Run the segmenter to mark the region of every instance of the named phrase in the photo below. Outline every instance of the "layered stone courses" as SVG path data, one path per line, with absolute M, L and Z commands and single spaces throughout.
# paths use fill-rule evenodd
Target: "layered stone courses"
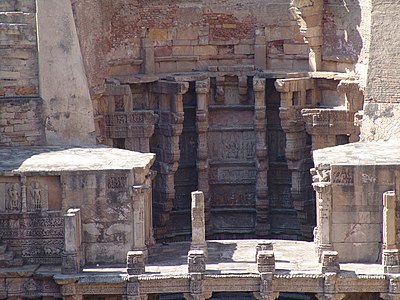
M 390 1 L 261 1 L 257 0 L 231 1 L 199 0 L 193 1 L 114 1 L 2 0 L 0 9 L 0 146 L 13 147 L 0 150 L 0 297 L 86 299 L 100 298 L 138 300 L 175 297 L 167 294 L 180 293 L 179 298 L 201 300 L 220 297 L 219 293 L 240 291 L 255 299 L 274 299 L 284 292 L 313 293 L 317 299 L 340 300 L 361 292 L 385 299 L 398 299 L 399 240 L 397 193 L 397 141 L 375 144 L 357 143 L 361 130 L 363 140 L 393 137 L 397 135 L 396 77 L 388 71 L 395 69 L 396 34 L 390 43 L 382 30 L 397 33 L 396 10 Z M 47 144 L 91 144 L 95 142 L 112 148 L 43 147 Z M 314 233 L 314 242 L 264 240 L 270 237 L 311 240 Z M 393 18 L 382 18 L 382 11 Z M 263 240 L 242 240 L 258 237 Z

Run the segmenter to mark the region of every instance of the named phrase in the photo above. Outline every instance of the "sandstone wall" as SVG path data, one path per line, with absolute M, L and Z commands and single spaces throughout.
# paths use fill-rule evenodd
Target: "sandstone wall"
M 40 98 L 7 98 L 5 99 L 1 99 L 0 112 L 0 146 L 32 146 L 43 145 L 45 141 L 44 129 L 42 121 L 42 102 Z
M 74 2 L 75 15 L 90 85 L 94 86 L 100 84 L 110 75 L 119 74 L 139 73 L 143 67 L 145 56 L 140 47 L 154 47 L 154 73 L 206 70 L 211 66 L 254 65 L 256 52 L 266 60 L 266 68 L 273 70 L 308 70 L 308 47 L 304 42 L 296 22 L 292 20 L 288 11 L 290 2 L 285 0 L 271 0 L 267 1 L 253 0 L 223 2 L 214 0 L 182 1 L 173 0 L 148 2 L 142 0 L 128 1 L 124 0 L 102 1 L 78 0 Z
M 368 54 L 370 23 L 370 0 L 352 0 L 348 1 L 336 0 L 327 0 L 324 5 L 323 25 L 324 41 L 322 57 L 323 61 L 323 69 L 329 71 L 338 71 L 342 72 L 351 71 L 355 71 L 365 77 L 366 67 L 368 58 Z
M 38 72 L 37 54 L 36 21 L 35 13 L 36 13 L 35 0 L 1 0 L 0 5 L 0 97 L 7 96 L 25 96 L 38 95 L 38 80 L 37 76 Z

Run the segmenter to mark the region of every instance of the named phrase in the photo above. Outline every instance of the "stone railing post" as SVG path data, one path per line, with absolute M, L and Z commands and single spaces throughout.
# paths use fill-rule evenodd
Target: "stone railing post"
M 207 246 L 205 236 L 205 225 L 204 202 L 204 196 L 203 192 L 199 191 L 195 191 L 191 193 L 192 199 L 191 215 L 192 221 L 192 235 L 191 250 L 203 250 L 206 257 L 207 255 Z
M 324 251 L 328 251 L 333 250 L 332 246 L 331 237 L 331 229 L 332 199 L 332 191 L 330 174 L 331 174 L 330 166 L 319 166 L 319 167 L 311 169 L 311 173 L 313 177 L 313 187 L 316 192 L 317 223 L 317 230 L 314 231 L 318 234 L 315 238 L 317 253 L 319 258 L 319 262 L 322 262 L 322 255 Z
M 146 257 L 144 252 L 142 251 L 129 251 L 127 254 L 127 273 L 130 275 L 139 275 L 145 272 L 145 261 Z
M 383 235 L 382 248 L 383 246 L 382 262 L 384 269 L 384 273 L 400 273 L 400 256 L 399 249 L 397 249 L 396 236 L 397 229 L 396 222 L 396 195 L 394 191 L 388 191 L 383 194 Z
M 80 209 L 69 209 L 64 216 L 64 250 L 62 256 L 62 274 L 75 274 L 80 272 L 81 266 L 81 249 L 82 239 L 81 226 Z
M 256 299 L 263 300 L 273 300 L 279 296 L 279 292 L 273 292 L 273 274 L 275 271 L 275 258 L 273 250 L 260 250 L 257 254 L 257 267 L 260 274 L 260 292 L 254 292 L 253 294 Z

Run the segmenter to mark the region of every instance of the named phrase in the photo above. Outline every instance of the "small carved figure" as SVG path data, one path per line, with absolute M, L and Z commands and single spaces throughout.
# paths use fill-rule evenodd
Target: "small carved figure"
M 20 190 L 19 189 L 18 184 L 14 184 L 8 191 L 10 198 L 9 205 L 9 209 L 12 211 L 18 211 L 19 209 Z
M 42 205 L 41 204 L 42 192 L 40 188 L 40 186 L 38 182 L 33 182 L 32 184 L 32 188 L 31 193 L 33 200 L 33 210 L 41 210 Z

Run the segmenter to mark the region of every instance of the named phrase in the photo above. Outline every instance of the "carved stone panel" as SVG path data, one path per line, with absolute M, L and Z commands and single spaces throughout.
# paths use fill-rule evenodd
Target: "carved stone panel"
M 353 185 L 354 181 L 353 168 L 351 167 L 336 166 L 332 166 L 331 176 L 332 184 L 337 185 Z
M 209 133 L 209 155 L 210 159 L 215 160 L 253 160 L 255 156 L 255 135 L 254 131 L 228 131 L 222 130 L 220 131 L 213 131 Z
M 16 178 L 4 178 L 0 184 L 0 213 L 9 212 L 18 212 L 21 210 L 22 202 L 21 204 L 22 196 L 22 192 L 21 187 L 19 183 Z
M 50 213 L 41 215 L 31 214 L 11 214 L 2 216 L 0 220 L 0 230 L 3 239 L 7 241 L 10 249 L 14 251 L 17 257 L 22 257 L 24 263 L 35 264 L 57 264 L 61 263 L 61 256 L 63 248 L 64 227 L 63 220 L 60 213 Z

